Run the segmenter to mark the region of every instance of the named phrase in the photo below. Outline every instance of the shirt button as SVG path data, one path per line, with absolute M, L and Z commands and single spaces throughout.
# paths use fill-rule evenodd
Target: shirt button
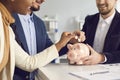
M 30 76 L 26 76 L 26 79 L 30 78 L 28 77 Z

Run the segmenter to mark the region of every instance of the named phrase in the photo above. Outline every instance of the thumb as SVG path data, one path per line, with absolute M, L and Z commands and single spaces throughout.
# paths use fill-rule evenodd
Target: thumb
M 89 44 L 86 44 L 89 49 L 91 55 L 94 51 L 94 50 Z

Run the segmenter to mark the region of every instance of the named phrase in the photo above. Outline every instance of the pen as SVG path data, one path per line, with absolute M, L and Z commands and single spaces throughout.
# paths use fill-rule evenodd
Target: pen
M 91 75 L 93 75 L 100 74 L 109 73 L 109 71 L 103 71 L 99 72 L 95 72 L 89 74 Z
M 90 80 L 88 79 L 83 77 L 72 73 L 67 73 L 69 74 L 76 77 L 81 79 L 84 80 Z

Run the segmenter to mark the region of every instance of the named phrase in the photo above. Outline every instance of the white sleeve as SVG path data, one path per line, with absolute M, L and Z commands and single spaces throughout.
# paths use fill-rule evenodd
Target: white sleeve
M 104 54 L 104 59 L 106 59 L 102 62 L 100 63 L 105 63 L 107 60 L 107 58 Z
M 14 39 L 15 54 L 15 62 L 16 66 L 24 70 L 32 72 L 30 71 L 32 71 L 40 67 L 44 66 L 53 60 L 58 57 L 58 52 L 55 46 L 56 45 L 52 45 L 52 46 L 37 54 L 33 56 L 29 56 L 17 43 Z

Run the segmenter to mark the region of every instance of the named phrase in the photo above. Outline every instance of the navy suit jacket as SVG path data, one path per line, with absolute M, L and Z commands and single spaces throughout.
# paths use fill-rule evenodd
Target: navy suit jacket
M 33 18 L 35 27 L 36 37 L 37 49 L 37 53 L 42 51 L 47 48 L 53 44 L 49 37 L 48 36 L 46 29 L 46 28 L 43 21 L 38 17 L 34 14 L 33 13 Z M 22 26 L 22 25 L 19 18 L 17 14 L 13 14 L 13 16 L 15 19 L 15 23 L 11 25 L 13 30 L 14 31 L 16 40 L 21 47 L 27 52 L 29 53 L 27 44 L 24 33 Z M 23 77 L 24 79 L 29 73 L 20 69 L 16 67 L 15 72 L 15 74 L 17 74 Z M 59 55 L 62 55 L 66 53 L 67 51 L 67 47 L 64 47 L 59 53 Z
M 46 28 L 43 21 L 34 14 L 33 13 L 33 18 L 35 27 L 36 37 L 37 48 L 37 52 L 39 52 L 52 45 L 53 44 L 49 37 L 48 36 L 46 29 Z M 22 26 L 22 25 L 19 18 L 17 14 L 13 14 L 13 15 L 15 19 L 15 24 L 14 25 L 16 26 L 12 26 L 12 28 L 16 36 L 16 39 L 17 41 L 26 52 L 30 52 L 28 50 L 28 48 L 25 36 Z
M 106 36 L 103 50 L 103 53 L 106 57 L 107 58 L 107 62 L 104 63 L 119 63 L 120 61 L 120 13 L 118 13 L 117 10 L 111 24 Z M 95 34 L 99 19 L 99 13 L 97 13 L 97 14 L 89 16 L 86 17 L 85 22 L 83 27 L 83 31 L 84 31 L 86 36 L 86 40 L 85 42 L 90 45 L 93 46 L 93 42 L 94 40 Z

